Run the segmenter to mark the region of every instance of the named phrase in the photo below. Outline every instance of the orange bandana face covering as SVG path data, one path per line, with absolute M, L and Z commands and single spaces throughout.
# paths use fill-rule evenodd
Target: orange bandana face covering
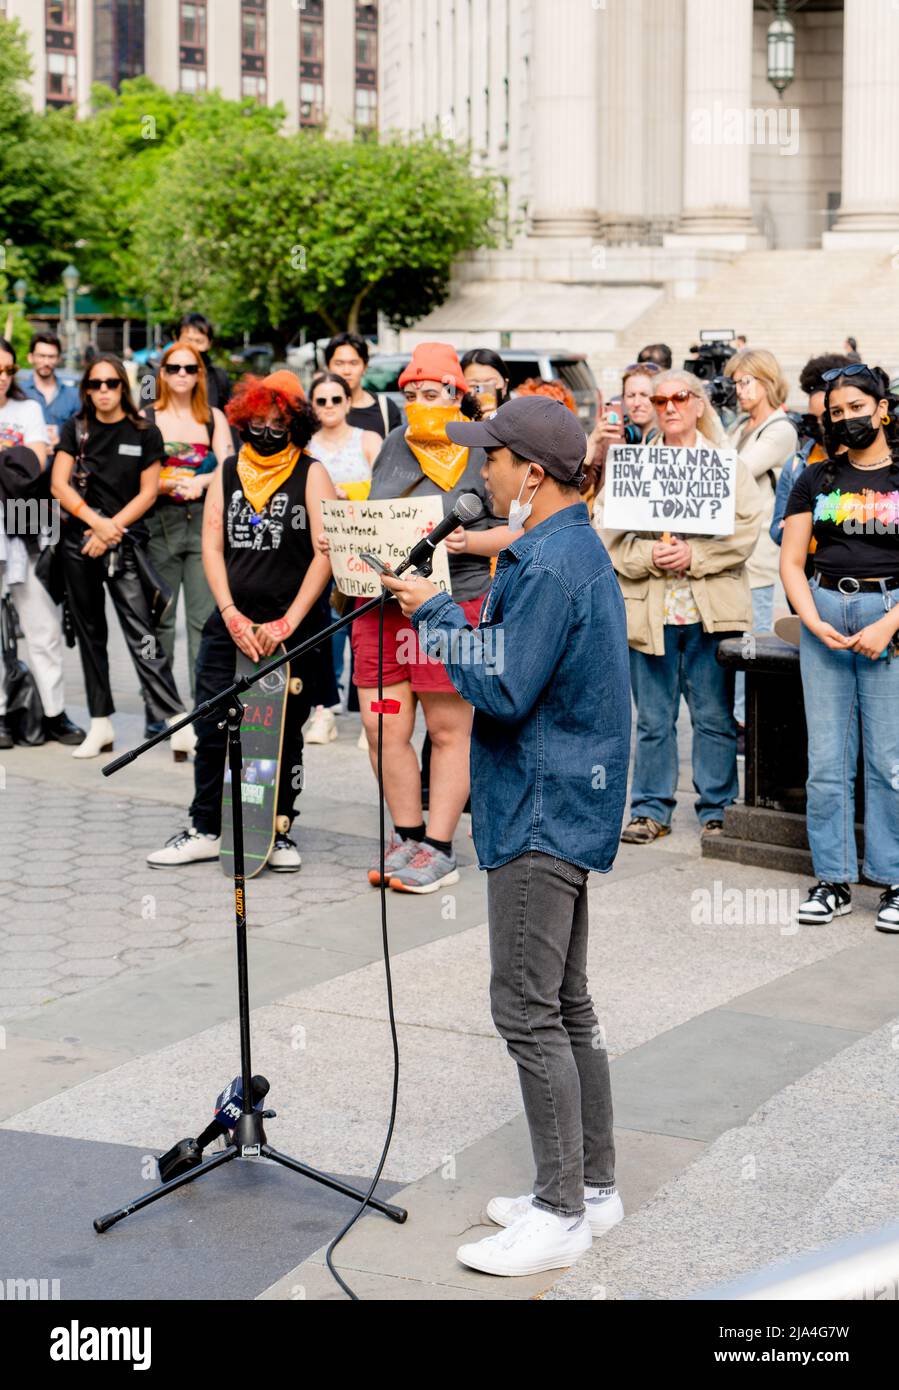
M 278 454 L 268 457 L 258 454 L 252 445 L 244 443 L 240 451 L 237 471 L 245 496 L 257 514 L 261 512 L 269 499 L 292 473 L 301 452 L 296 444 L 290 444 Z
M 457 484 L 467 465 L 470 450 L 449 440 L 446 434 L 446 425 L 456 422 L 463 422 L 465 418 L 457 406 L 430 405 L 426 403 L 417 402 L 406 405 L 408 423 L 405 438 L 425 475 L 444 491 L 449 491 Z

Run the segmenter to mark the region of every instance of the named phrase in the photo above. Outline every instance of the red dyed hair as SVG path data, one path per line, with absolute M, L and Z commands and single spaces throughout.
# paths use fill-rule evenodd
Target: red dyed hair
M 530 378 L 521 383 L 516 389 L 518 396 L 546 396 L 557 400 L 564 404 L 572 413 L 577 413 L 576 403 L 573 395 L 569 388 L 559 379 L 549 380 L 538 378 Z
M 310 405 L 301 395 L 293 395 L 267 385 L 263 379 L 253 376 L 245 376 L 238 384 L 232 397 L 225 408 L 225 413 L 229 423 L 242 433 L 253 419 L 267 416 L 274 406 L 286 424 L 292 441 L 303 450 L 318 427 L 318 423 Z

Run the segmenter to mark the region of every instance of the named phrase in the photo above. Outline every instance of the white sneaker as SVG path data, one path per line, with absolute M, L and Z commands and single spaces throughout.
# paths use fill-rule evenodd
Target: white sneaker
M 171 736 L 169 743 L 175 761 L 186 761 L 189 755 L 196 754 L 197 738 L 194 725 L 188 725 Z M 170 726 L 184 717 L 184 713 L 168 718 L 167 722 Z
M 274 845 L 267 862 L 270 869 L 276 872 L 296 872 L 301 868 L 302 862 L 299 852 L 294 842 L 285 834 L 277 833 Z
M 357 747 L 361 750 L 368 751 L 369 745 L 367 734 L 363 725 L 357 744 Z
M 107 717 L 91 718 L 89 729 L 84 739 L 71 753 L 74 758 L 84 759 L 96 757 L 100 754 L 113 751 L 114 731 L 111 721 Z
M 308 744 L 326 744 L 337 739 L 338 735 L 335 717 L 331 710 L 319 705 L 314 711 L 303 733 L 304 742 Z
M 219 858 L 221 843 L 221 837 L 201 833 L 191 826 L 179 832 L 168 840 L 164 848 L 147 856 L 147 864 L 154 868 L 161 868 L 213 861 Z
M 457 1251 L 457 1260 L 471 1268 L 500 1276 L 523 1276 L 569 1267 L 592 1247 L 592 1233 L 585 1217 L 572 1218 L 572 1226 L 554 1214 L 533 1207 L 507 1229 L 480 1241 L 461 1246 Z
M 616 1192 L 602 1198 L 585 1196 L 585 1208 L 587 1220 L 593 1235 L 602 1235 L 624 1219 L 624 1210 L 620 1195 Z M 508 1227 L 532 1210 L 532 1193 L 517 1198 L 495 1197 L 487 1205 L 486 1212 L 489 1219 L 501 1227 Z

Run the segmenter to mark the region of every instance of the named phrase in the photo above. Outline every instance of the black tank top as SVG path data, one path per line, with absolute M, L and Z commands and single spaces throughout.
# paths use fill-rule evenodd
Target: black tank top
M 244 494 L 237 470 L 237 457 L 229 458 L 223 466 L 222 479 L 225 523 L 224 554 L 229 585 L 234 603 L 245 616 L 258 623 L 270 622 L 283 616 L 296 596 L 315 554 L 306 504 L 306 483 L 312 459 L 304 453 L 298 460 L 292 473 L 269 499 L 258 515 Z M 304 636 L 309 629 L 319 631 L 322 623 L 314 624 L 315 607 L 297 632 Z

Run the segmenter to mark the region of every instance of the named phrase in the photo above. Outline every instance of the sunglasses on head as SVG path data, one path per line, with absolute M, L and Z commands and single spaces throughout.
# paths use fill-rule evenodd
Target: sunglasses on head
M 669 396 L 655 395 L 650 397 L 651 403 L 659 410 L 666 408 L 669 403 L 673 402 L 678 408 L 685 404 L 690 398 L 696 396 L 693 392 L 683 389 Z
M 197 363 L 189 364 L 178 364 L 166 363 L 163 368 L 164 372 L 171 377 L 183 372 L 190 376 L 197 376 L 199 372 L 199 367 Z
M 634 374 L 639 372 L 653 375 L 661 373 L 664 368 L 653 362 L 647 361 L 645 362 L 638 362 L 630 364 L 625 370 L 625 375 Z
M 862 363 L 853 363 L 846 367 L 840 367 L 828 370 L 822 374 L 822 381 L 829 384 L 841 377 L 850 378 L 866 374 L 874 380 L 877 379 L 871 368 Z
M 339 396 L 321 397 L 315 397 L 312 404 L 319 407 L 332 406 L 337 406 L 341 404 L 347 399 L 345 395 L 337 395 Z
M 111 390 L 120 389 L 122 385 L 121 381 L 117 377 L 108 379 L 91 379 L 87 381 L 85 385 L 87 390 L 91 392 L 99 391 L 104 388 Z

